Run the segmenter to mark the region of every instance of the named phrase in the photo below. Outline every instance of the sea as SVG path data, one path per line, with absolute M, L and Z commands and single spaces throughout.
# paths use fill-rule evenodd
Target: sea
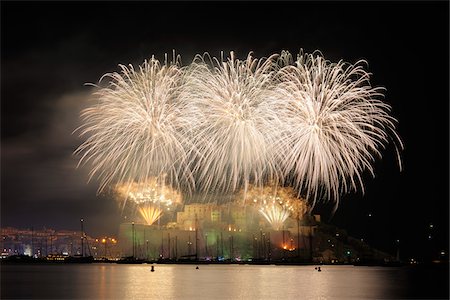
M 312 265 L 300 266 L 257 265 L 202 265 L 198 265 L 152 264 L 125 264 L 96 263 L 92 264 L 13 264 L 1 265 L 1 299 L 221 299 L 439 299 L 449 299 L 449 272 L 448 265 L 440 266 L 411 266 L 393 267 L 334 265 L 322 265 L 319 272 L 317 266 Z M 154 267 L 153 273 L 150 266 Z

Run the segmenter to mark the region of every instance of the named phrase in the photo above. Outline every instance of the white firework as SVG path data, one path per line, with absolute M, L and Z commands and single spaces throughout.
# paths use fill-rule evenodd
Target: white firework
M 280 230 L 288 217 L 302 218 L 304 214 L 308 211 L 308 207 L 304 199 L 298 198 L 294 190 L 290 187 L 282 187 L 274 185 L 268 185 L 261 187 L 256 187 L 250 185 L 246 191 L 241 191 L 237 196 L 237 202 L 246 205 L 254 205 L 262 216 L 267 220 L 274 230 Z
M 277 75 L 277 91 L 280 101 L 277 111 L 283 121 L 283 128 L 279 143 L 278 160 L 283 166 L 285 176 L 291 177 L 291 182 L 300 193 L 304 193 L 314 204 L 317 199 L 326 199 L 334 201 L 336 210 L 341 194 L 360 188 L 364 191 L 362 179 L 362 174 L 366 169 L 374 176 L 373 163 L 375 156 L 381 157 L 380 150 L 390 141 L 394 142 L 397 153 L 403 146 L 395 130 L 396 121 L 390 114 L 391 107 L 382 101 L 384 88 L 373 88 L 370 84 L 370 74 L 364 70 L 365 60 L 352 64 L 342 62 L 332 63 L 324 59 L 320 53 L 305 54 L 301 51 L 294 62 L 290 53 L 283 52 L 279 61 L 281 67 Z
M 268 180 L 276 178 L 279 173 L 273 159 L 272 147 L 275 140 L 276 130 L 279 126 L 276 112 L 270 107 L 274 89 L 272 77 L 274 72 L 275 56 L 264 59 L 254 59 L 250 53 L 245 60 L 236 59 L 232 51 L 230 57 L 225 61 L 210 57 L 207 53 L 203 56 L 197 55 L 188 70 L 187 78 L 182 99 L 191 104 L 189 114 L 192 118 L 196 156 L 193 160 L 192 168 L 200 190 L 206 192 L 232 192 L 251 183 L 257 185 L 262 185 Z
M 291 213 L 289 209 L 275 202 L 276 203 L 270 203 L 263 206 L 258 210 L 271 225 L 273 229 L 277 231 L 281 229 L 284 223 Z
M 109 184 L 129 182 L 144 183 L 153 177 L 162 178 L 167 178 L 169 184 L 192 186 L 192 179 L 187 164 L 187 159 L 189 155 L 190 144 L 188 131 L 190 127 L 185 118 L 183 103 L 178 99 L 183 73 L 177 58 L 171 63 L 162 64 L 153 57 L 136 70 L 131 66 L 120 65 L 121 73 L 105 74 L 100 81 L 108 79 L 109 85 L 96 91 L 97 103 L 83 111 L 81 116 L 85 123 L 79 129 L 82 136 L 87 136 L 86 141 L 74 152 L 82 155 L 79 164 L 90 162 L 92 166 L 90 173 L 90 179 L 96 175 L 100 182 L 99 192 L 103 190 Z
M 260 188 L 266 185 L 283 186 L 288 183 L 312 202 L 311 209 L 318 200 L 327 199 L 335 202 L 337 208 L 341 194 L 363 187 L 362 174 L 367 171 L 374 175 L 373 164 L 375 157 L 381 157 L 381 150 L 392 140 L 400 162 L 399 152 L 403 146 L 395 130 L 396 120 L 390 114 L 391 107 L 382 101 L 384 89 L 370 86 L 370 73 L 364 70 L 364 60 L 352 65 L 344 62 L 332 63 L 324 59 L 320 53 L 306 54 L 300 53 L 295 60 L 287 52 L 264 59 L 255 59 L 250 52 L 245 60 L 236 59 L 232 51 L 229 59 L 210 58 L 209 54 L 197 55 L 189 67 L 182 68 L 178 59 L 162 64 L 153 57 L 136 70 L 131 66 L 121 66 L 121 73 L 106 74 L 103 78 L 109 79 L 109 85 L 96 90 L 97 103 L 81 113 L 84 123 L 79 129 L 86 140 L 76 151 L 81 157 L 79 164 L 88 163 L 92 165 L 89 179 L 96 177 L 100 180 L 99 192 L 109 185 L 131 182 L 144 184 L 154 177 L 181 190 L 190 191 L 194 188 L 203 193 L 217 193 L 234 192 L 242 188 L 245 192 L 250 184 Z M 275 215 L 283 215 L 283 211 L 273 211 Z

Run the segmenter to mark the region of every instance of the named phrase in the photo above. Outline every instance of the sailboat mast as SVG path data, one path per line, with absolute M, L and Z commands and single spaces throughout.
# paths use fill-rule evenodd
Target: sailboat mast
M 81 256 L 84 257 L 84 229 L 83 225 L 84 219 L 82 218 L 80 219 L 81 227 Z

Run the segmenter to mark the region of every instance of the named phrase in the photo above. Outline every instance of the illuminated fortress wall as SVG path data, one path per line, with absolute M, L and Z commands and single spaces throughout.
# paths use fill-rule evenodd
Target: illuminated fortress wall
M 120 225 L 119 236 L 120 246 L 124 256 L 134 256 L 140 258 L 154 260 L 161 258 L 178 259 L 194 259 L 196 252 L 199 259 L 214 259 L 218 257 L 222 259 L 242 260 L 253 259 L 277 259 L 301 255 L 307 257 L 309 252 L 309 236 L 314 227 L 301 225 L 298 237 L 297 230 L 297 220 L 289 219 L 285 224 L 284 229 L 276 231 L 268 224 L 253 207 L 244 207 L 237 205 L 191 204 L 185 206 L 184 211 L 177 213 L 177 222 L 159 226 L 151 225 L 124 223 Z M 134 254 L 133 251 L 133 237 L 134 241 Z M 300 251 L 296 250 L 300 245 Z

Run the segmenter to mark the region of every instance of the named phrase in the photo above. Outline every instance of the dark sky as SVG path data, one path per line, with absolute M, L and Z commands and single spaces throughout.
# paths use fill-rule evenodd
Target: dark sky
M 162 55 L 175 49 L 181 55 L 184 64 L 188 64 L 195 54 L 207 51 L 215 55 L 233 50 L 243 59 L 250 50 L 260 57 L 286 50 L 296 53 L 302 47 L 307 53 L 319 49 L 327 59 L 354 62 L 362 58 L 368 61 L 373 85 L 387 88 L 386 101 L 393 106 L 393 114 L 399 121 L 398 130 L 406 147 L 403 153 L 404 171 L 399 172 L 392 146 L 383 151 L 383 158 L 375 163 L 376 178 L 365 177 L 366 192 L 343 196 L 341 205 L 330 222 L 346 229 L 354 236 L 369 239 L 376 247 L 393 252 L 394 241 L 400 238 L 406 256 L 420 256 L 427 250 L 429 223 L 434 224 L 433 242 L 435 247 L 448 250 L 449 182 L 448 172 L 449 160 L 449 6 L 448 2 L 320 2 L 316 3 L 294 2 L 252 2 L 242 3 L 170 2 L 165 4 L 152 2 L 121 3 L 117 2 L 80 3 L 54 2 L 2 2 L 1 7 L 1 226 L 72 229 L 79 228 L 79 217 L 84 217 L 87 230 L 93 235 L 115 234 L 122 218 L 115 202 L 107 196 L 96 196 L 97 182 L 87 183 L 87 168 L 76 169 L 77 158 L 71 154 L 82 141 L 71 132 L 80 124 L 79 111 L 87 105 L 91 88 L 84 83 L 96 83 L 105 72 L 118 71 L 118 64 L 139 64 L 153 54 L 162 59 Z

